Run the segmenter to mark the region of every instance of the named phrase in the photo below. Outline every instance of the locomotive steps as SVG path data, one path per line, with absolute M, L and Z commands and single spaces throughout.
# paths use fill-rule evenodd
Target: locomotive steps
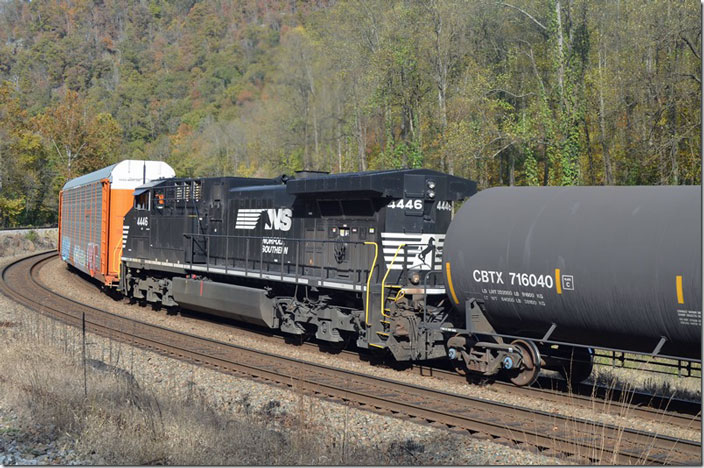
M 461 396 L 265 353 L 257 352 L 229 344 L 126 319 L 49 292 L 35 280 L 39 268 L 52 257 L 52 253 L 30 257 L 14 263 L 3 271 L 2 291 L 14 299 L 38 311 L 73 325 L 79 325 L 84 313 L 88 332 L 114 338 L 184 360 L 195 362 L 229 373 L 251 377 L 285 386 L 296 386 L 320 397 L 343 400 L 379 412 L 389 412 L 399 417 L 413 418 L 512 443 L 526 444 L 540 450 L 572 455 L 594 462 L 627 464 L 636 463 L 691 463 L 700 460 L 701 443 L 650 434 L 635 430 L 555 415 L 520 407 Z

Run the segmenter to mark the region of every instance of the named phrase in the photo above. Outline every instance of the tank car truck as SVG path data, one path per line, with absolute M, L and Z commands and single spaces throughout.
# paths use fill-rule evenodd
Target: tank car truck
M 233 177 L 159 180 L 142 185 L 134 191 L 134 205 L 124 218 L 125 237 L 119 287 L 123 294 L 148 302 L 170 306 L 179 305 L 202 312 L 224 316 L 300 336 L 343 345 L 353 340 L 358 347 L 387 350 L 399 361 L 434 359 L 446 356 L 446 339 L 439 324 L 453 325 L 442 274 L 442 257 L 445 234 L 451 222 L 453 203 L 476 193 L 475 182 L 429 170 L 414 169 L 328 175 L 324 173 L 299 172 L 295 178 L 282 177 L 267 179 Z

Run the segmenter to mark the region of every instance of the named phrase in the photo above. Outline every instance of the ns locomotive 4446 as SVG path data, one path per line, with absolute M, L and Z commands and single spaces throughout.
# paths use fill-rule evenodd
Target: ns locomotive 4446
M 78 267 L 124 294 L 146 302 L 186 308 L 233 318 L 306 338 L 388 352 L 398 361 L 449 358 L 458 369 L 490 376 L 505 371 L 518 386 L 533 383 L 541 368 L 560 370 L 578 382 L 589 375 L 593 361 L 589 346 L 666 355 L 701 361 L 701 264 L 681 252 L 701 252 L 700 204 L 696 189 L 644 187 L 607 190 L 603 188 L 553 189 L 491 189 L 471 198 L 453 220 L 453 204 L 476 194 L 475 182 L 429 170 L 414 169 L 330 175 L 311 171 L 270 179 L 230 177 L 194 179 L 143 177 L 143 183 L 132 191 L 132 209 L 95 221 L 106 225 L 94 239 L 92 254 L 118 260 L 119 270 L 103 276 L 98 270 Z M 82 253 L 81 205 L 65 206 L 75 182 L 70 181 L 64 191 L 60 215 L 62 259 L 77 266 L 87 255 Z M 688 210 L 665 230 L 652 227 L 658 218 L 671 217 L 678 206 Z M 643 316 L 643 323 L 629 328 L 627 322 Z M 628 277 L 629 265 L 644 271 Z M 600 222 L 609 226 L 593 236 Z M 665 244 L 666 257 L 656 253 Z M 115 246 L 110 257 L 104 245 Z M 137 167 L 142 161 L 121 162 Z M 119 242 L 112 233 L 120 229 Z
M 427 170 L 401 170 L 333 175 L 300 172 L 296 178 L 257 179 L 232 177 L 197 179 L 172 179 L 156 181 L 134 190 L 135 207 L 125 216 L 125 235 L 119 289 L 126 295 L 170 306 L 178 304 L 188 308 L 229 317 L 294 334 L 342 344 L 354 340 L 358 347 L 389 349 L 396 360 L 430 359 L 446 356 L 445 337 L 438 325 L 448 322 L 449 314 L 441 270 L 444 238 L 451 221 L 453 203 L 476 192 L 475 182 Z M 422 328 L 435 323 L 436 329 Z

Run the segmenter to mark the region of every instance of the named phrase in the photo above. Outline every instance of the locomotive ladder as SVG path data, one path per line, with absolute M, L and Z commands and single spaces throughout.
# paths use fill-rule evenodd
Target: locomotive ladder
M 387 285 L 386 281 L 391 270 L 401 250 L 406 247 L 406 243 L 401 243 L 397 248 L 391 262 L 387 267 L 381 285 L 381 309 L 380 307 L 381 317 L 379 321 L 381 330 L 377 330 L 377 326 L 372 325 L 371 331 L 373 331 L 375 335 L 381 339 L 381 343 L 373 343 L 372 340 L 373 335 L 371 333 L 368 337 L 369 346 L 380 348 L 385 348 L 385 343 L 390 334 L 390 317 L 391 307 L 387 308 L 387 303 L 391 300 L 395 302 L 399 300 L 403 296 L 402 285 Z M 397 290 L 394 295 L 394 290 Z

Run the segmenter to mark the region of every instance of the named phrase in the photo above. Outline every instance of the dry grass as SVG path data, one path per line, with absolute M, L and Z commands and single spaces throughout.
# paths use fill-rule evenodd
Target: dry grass
M 611 388 L 622 388 L 626 390 L 635 390 L 647 393 L 691 400 L 701 400 L 702 377 L 681 377 L 674 374 L 655 373 L 639 368 L 625 368 L 602 366 L 596 366 L 590 378 L 594 383 Z
M 192 385 L 178 396 L 166 387 L 155 392 L 140 386 L 130 373 L 97 360 L 87 360 L 85 384 L 81 340 L 76 331 L 40 318 L 22 323 L 17 327 L 0 329 L 0 338 L 5 346 L 0 351 L 0 385 L 4 391 L 0 399 L 17 413 L 23 430 L 29 430 L 48 441 L 62 438 L 69 441 L 83 459 L 95 464 L 256 465 L 363 464 L 413 463 L 412 459 L 390 458 L 389 454 L 352 447 L 344 436 L 332 448 L 320 427 L 313 427 L 311 415 L 318 410 L 319 400 L 295 392 L 296 408 L 288 413 L 279 410 L 280 402 L 273 400 L 259 409 L 252 408 L 246 396 L 238 400 L 233 411 L 216 410 L 203 392 Z M 118 352 L 110 353 L 119 360 Z
M 233 402 L 230 410 L 215 407 L 205 390 L 191 383 L 177 391 L 173 387 L 177 382 L 151 387 L 136 380 L 131 373 L 118 367 L 131 370 L 135 364 L 132 348 L 115 344 L 108 340 L 89 337 L 85 387 L 81 336 L 77 330 L 57 324 L 50 320 L 32 314 L 0 327 L 0 338 L 5 346 L 0 351 L 0 399 L 17 413 L 23 429 L 38 433 L 45 439 L 69 441 L 85 461 L 95 464 L 132 465 L 147 464 L 200 465 L 290 465 L 335 464 L 350 465 L 421 464 L 425 461 L 423 444 L 410 440 L 392 442 L 388 447 L 365 447 L 353 440 L 346 429 L 333 435 L 316 421 L 315 415 L 324 412 L 318 399 L 305 395 L 294 387 L 292 409 L 283 412 L 281 402 L 274 400 L 258 408 L 250 402 L 246 394 Z M 597 437 L 594 445 L 584 456 L 601 452 L 603 441 Z M 605 404 L 594 399 L 595 408 Z M 346 417 L 351 409 L 342 407 Z M 425 440 L 425 446 L 431 445 L 433 440 Z M 600 431 L 595 423 L 595 434 Z

